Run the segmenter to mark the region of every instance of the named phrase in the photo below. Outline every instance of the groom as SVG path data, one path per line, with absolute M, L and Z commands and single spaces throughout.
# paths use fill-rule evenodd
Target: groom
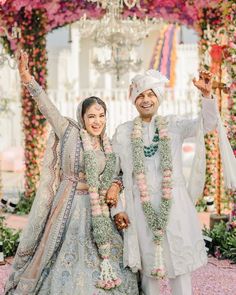
M 179 118 L 173 116 L 161 117 L 156 115 L 159 107 L 163 100 L 164 87 L 167 80 L 163 75 L 153 70 L 149 70 L 142 75 L 135 76 L 130 87 L 130 98 L 139 113 L 139 117 L 132 121 L 124 123 L 118 127 L 113 138 L 113 149 L 119 155 L 124 184 L 125 208 L 119 199 L 117 206 L 112 208 L 112 214 L 119 229 L 124 229 L 124 265 L 129 267 L 134 271 L 140 271 L 142 291 L 144 295 L 156 295 L 160 294 L 159 286 L 161 277 L 168 276 L 173 295 L 192 295 L 191 272 L 207 263 L 207 257 L 198 219 L 194 204 L 197 191 L 203 187 L 205 178 L 204 163 L 204 143 L 203 134 L 215 129 L 217 122 L 217 107 L 216 100 L 212 95 L 212 77 L 210 73 L 203 71 L 199 73 L 199 80 L 194 79 L 193 83 L 200 91 L 202 95 L 202 110 L 198 118 L 194 120 Z M 194 179 L 192 183 L 192 188 L 187 189 L 182 170 L 182 146 L 184 138 L 197 136 L 198 154 L 194 166 Z M 111 198 L 111 203 L 115 201 Z

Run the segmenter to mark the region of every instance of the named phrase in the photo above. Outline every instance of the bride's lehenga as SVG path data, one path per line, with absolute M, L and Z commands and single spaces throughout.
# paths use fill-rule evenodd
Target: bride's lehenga
M 74 294 L 78 295 L 119 294 L 138 294 L 136 284 L 136 280 L 130 271 L 122 269 L 122 242 L 120 237 L 114 230 L 114 236 L 112 242 L 112 248 L 111 259 L 113 268 L 124 283 L 116 289 L 108 291 L 95 288 L 96 282 L 98 280 L 99 272 L 100 258 L 98 255 L 97 247 L 93 240 L 91 232 L 91 218 L 89 196 L 80 191 L 76 192 L 71 210 L 71 216 L 68 221 L 68 226 L 66 230 L 62 245 L 54 264 L 49 270 L 48 276 L 46 277 L 38 294 L 58 294 L 69 295 Z
M 122 280 L 121 285 L 113 289 L 107 290 L 97 288 L 96 283 L 99 279 L 101 258 L 98 253 L 98 249 L 93 238 L 91 220 L 90 198 L 87 190 L 81 188 L 80 184 L 84 182 L 83 146 L 80 137 L 78 124 L 61 116 L 57 109 L 48 99 L 44 90 L 33 80 L 28 87 L 38 104 L 41 111 L 49 121 L 53 128 L 47 144 L 40 183 L 29 217 L 29 222 L 22 234 L 20 243 L 13 264 L 13 270 L 6 285 L 5 294 L 26 295 L 36 294 L 45 295 L 138 295 L 136 275 L 128 269 L 123 269 L 123 242 L 117 230 L 113 226 L 110 261 L 113 269 Z M 105 157 L 103 151 L 97 151 L 96 156 L 100 173 L 105 169 Z

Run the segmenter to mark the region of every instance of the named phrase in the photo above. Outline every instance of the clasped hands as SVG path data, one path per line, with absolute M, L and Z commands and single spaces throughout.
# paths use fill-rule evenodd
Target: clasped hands
M 128 216 L 125 212 L 121 212 L 121 213 L 116 214 L 114 218 L 115 223 L 118 230 L 122 230 L 128 228 L 128 227 L 130 223 Z
M 116 207 L 118 202 L 118 198 L 120 191 L 120 186 L 116 183 L 112 183 L 112 184 L 108 190 L 106 196 L 106 202 L 109 207 L 114 207 L 112 206 Z
M 106 197 L 106 203 L 107 203 L 109 207 L 116 207 L 118 202 L 118 197 L 120 190 L 119 184 L 113 183 L 109 189 L 108 189 Z M 121 212 L 121 213 L 116 214 L 114 218 L 115 223 L 118 230 L 122 230 L 127 228 L 130 223 L 128 216 L 125 212 Z

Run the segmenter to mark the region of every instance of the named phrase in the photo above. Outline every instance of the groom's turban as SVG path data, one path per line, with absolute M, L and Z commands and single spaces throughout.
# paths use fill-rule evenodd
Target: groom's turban
M 130 87 L 130 98 L 133 103 L 135 103 L 135 101 L 139 94 L 140 94 L 145 91 L 150 89 L 154 92 L 158 99 L 160 103 L 162 102 L 164 94 L 165 85 L 168 81 L 169 82 L 167 78 L 158 71 L 151 69 L 142 74 L 139 74 L 135 76 L 132 80 Z

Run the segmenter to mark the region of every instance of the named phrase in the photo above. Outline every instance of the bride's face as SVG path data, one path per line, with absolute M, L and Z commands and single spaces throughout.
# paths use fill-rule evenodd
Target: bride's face
M 84 120 L 85 127 L 88 133 L 92 135 L 93 136 L 99 136 L 102 132 L 105 126 L 106 122 L 106 118 L 105 111 L 103 107 L 97 103 L 95 103 L 91 105 L 86 111 L 83 118 Z

